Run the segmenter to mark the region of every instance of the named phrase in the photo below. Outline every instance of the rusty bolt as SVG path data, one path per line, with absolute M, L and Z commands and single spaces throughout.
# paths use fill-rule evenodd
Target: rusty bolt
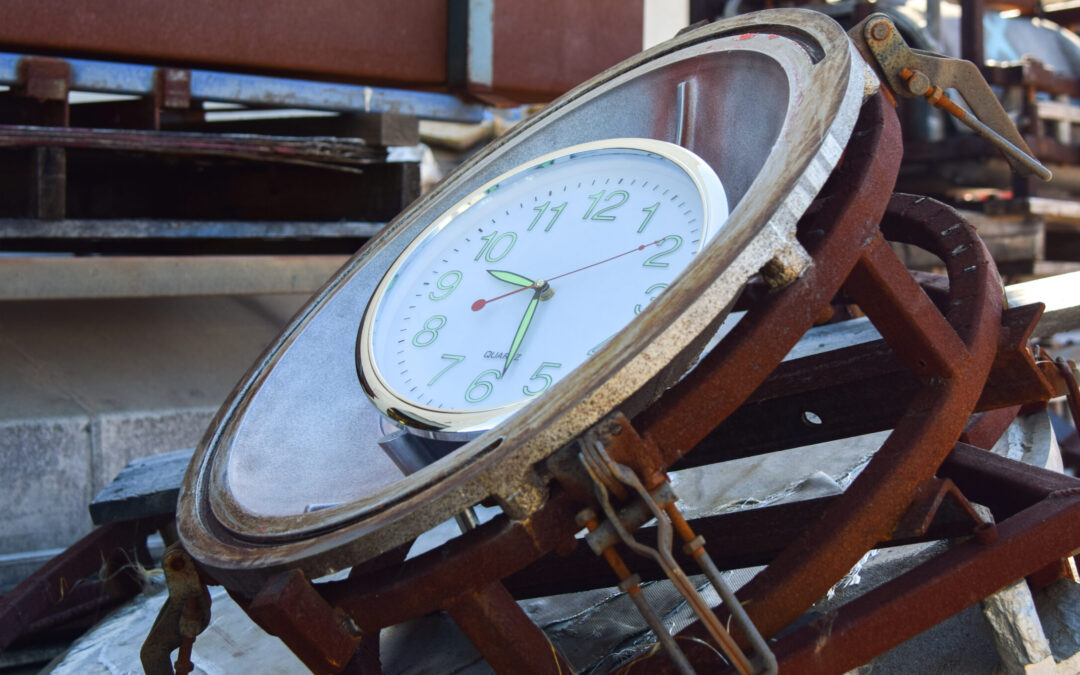
M 921 71 L 904 68 L 901 72 L 901 76 L 904 80 L 909 92 L 916 96 L 922 96 L 932 87 L 929 78 Z
M 576 523 L 579 527 L 586 527 L 591 522 L 595 523 L 597 520 L 597 514 L 590 508 L 585 508 L 577 514 L 575 519 Z
M 977 525 L 974 530 L 975 537 L 978 542 L 985 545 L 994 543 L 998 538 L 998 532 L 995 524 L 987 522 L 982 522 Z
M 879 41 L 884 41 L 891 35 L 891 27 L 888 21 L 884 20 L 879 20 L 870 25 L 870 34 L 873 39 Z

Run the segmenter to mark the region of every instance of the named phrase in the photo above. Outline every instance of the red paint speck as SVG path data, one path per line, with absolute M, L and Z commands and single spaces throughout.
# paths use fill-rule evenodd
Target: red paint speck
M 757 34 L 753 33 L 746 33 L 748 34 L 739 35 L 738 40 L 744 40 L 751 39 L 757 36 Z
M 647 246 L 645 245 L 640 245 L 637 250 L 645 250 L 643 249 Z
M 480 299 L 473 303 L 471 307 L 472 311 L 478 311 L 482 309 L 486 304 L 486 300 Z
M 777 39 L 780 37 L 779 35 L 771 34 L 769 36 L 768 34 L 768 39 L 771 40 Z

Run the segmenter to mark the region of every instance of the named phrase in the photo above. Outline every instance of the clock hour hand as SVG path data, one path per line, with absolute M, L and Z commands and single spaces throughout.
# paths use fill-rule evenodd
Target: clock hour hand
M 541 288 L 536 288 L 516 331 L 508 352 L 500 378 L 506 371 L 518 352 L 528 329 L 533 319 L 535 312 L 540 301 L 542 292 Z
M 497 279 L 523 288 L 530 287 L 535 285 L 535 281 L 521 275 L 512 272 L 501 270 L 486 270 L 489 274 Z

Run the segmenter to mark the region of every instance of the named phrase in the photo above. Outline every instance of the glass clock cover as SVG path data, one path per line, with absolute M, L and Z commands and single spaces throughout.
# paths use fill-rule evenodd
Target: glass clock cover
M 491 181 L 457 204 L 420 234 L 387 271 L 365 313 L 357 341 L 357 369 L 368 396 L 391 418 L 420 430 L 468 432 L 489 428 L 569 373 L 649 305 L 718 231 L 728 215 L 727 199 L 718 176 L 703 160 L 678 145 L 655 140 L 630 138 L 586 143 L 545 155 Z

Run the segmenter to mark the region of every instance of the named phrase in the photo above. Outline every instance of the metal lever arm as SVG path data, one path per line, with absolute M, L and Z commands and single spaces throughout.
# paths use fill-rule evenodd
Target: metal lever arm
M 1027 175 L 1035 175 L 1048 182 L 1052 176 L 1051 172 L 1032 156 L 1030 149 L 1000 104 L 976 65 L 968 61 L 910 48 L 888 16 L 876 12 L 850 30 L 849 35 L 860 52 L 893 94 L 905 98 L 923 97 L 934 106 L 946 111 L 998 148 L 1016 172 Z M 956 89 L 973 113 L 968 113 L 945 95 L 944 89 Z

